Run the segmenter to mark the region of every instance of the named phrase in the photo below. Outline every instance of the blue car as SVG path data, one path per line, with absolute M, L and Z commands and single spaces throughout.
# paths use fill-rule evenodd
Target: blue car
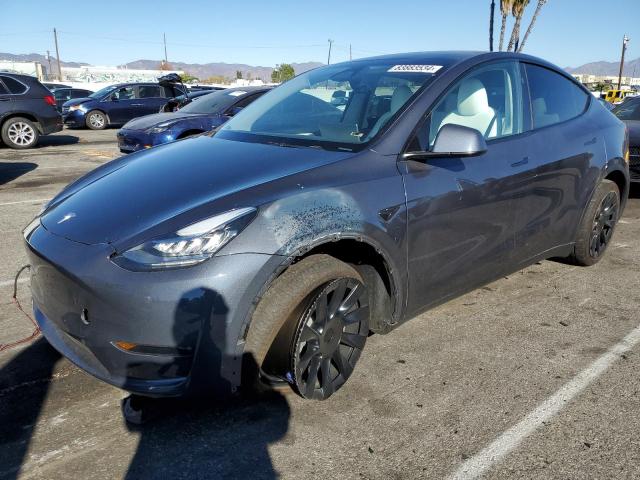
M 118 132 L 118 143 L 121 152 L 128 153 L 170 142 L 193 135 L 209 131 L 223 124 L 236 113 L 268 91 L 268 87 L 247 87 L 245 88 L 233 88 L 215 92 L 193 99 L 192 102 L 175 112 L 150 115 L 130 121 Z
M 162 106 L 166 104 L 168 99 L 185 94 L 180 86 L 161 86 L 156 83 L 129 83 L 113 85 L 102 89 L 86 97 L 74 99 L 63 103 L 62 112 L 64 123 L 69 126 L 82 128 L 87 127 L 94 130 L 100 130 L 115 125 L 122 125 L 134 118 L 157 112 Z

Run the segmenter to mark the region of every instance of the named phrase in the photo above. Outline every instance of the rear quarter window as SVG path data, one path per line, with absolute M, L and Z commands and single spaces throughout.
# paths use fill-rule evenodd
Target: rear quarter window
M 5 76 L 0 76 L 0 79 L 4 84 L 11 94 L 21 94 L 27 91 L 27 86 L 11 77 Z
M 570 80 L 559 74 L 549 69 L 531 64 L 525 64 L 528 79 L 534 128 L 539 128 L 569 120 L 578 116 L 585 111 L 590 96 Z

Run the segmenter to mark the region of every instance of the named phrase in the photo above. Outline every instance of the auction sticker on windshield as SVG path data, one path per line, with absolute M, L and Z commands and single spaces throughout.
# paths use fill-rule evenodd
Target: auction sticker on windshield
M 395 65 L 387 71 L 390 72 L 406 72 L 429 73 L 435 73 L 442 68 L 442 66 L 436 65 Z

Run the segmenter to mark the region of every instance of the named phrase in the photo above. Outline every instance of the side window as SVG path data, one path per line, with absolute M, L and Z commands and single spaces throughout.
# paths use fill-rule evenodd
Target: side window
M 166 98 L 173 98 L 181 95 L 182 93 L 181 91 L 172 87 L 161 87 L 162 89 L 163 96 Z
M 509 61 L 491 64 L 477 68 L 466 75 L 452 86 L 436 104 L 418 129 L 408 149 L 426 151 L 432 147 L 438 133 L 444 125 L 453 124 L 472 128 L 480 132 L 487 140 L 505 137 L 521 133 L 523 129 L 523 105 L 522 82 L 518 63 Z
M 160 86 L 142 85 L 138 87 L 138 98 L 156 98 L 161 97 L 160 92 Z
M 136 98 L 135 95 L 135 88 L 131 86 L 127 87 L 122 87 L 115 91 L 112 95 L 114 97 L 118 99 L 119 100 L 128 100 Z
M 67 89 L 62 89 L 64 90 L 56 90 L 54 93 L 55 100 L 60 101 L 65 101 L 70 99 L 71 97 L 70 93 L 71 91 Z
M 240 100 L 235 104 L 232 106 L 235 108 L 244 108 L 262 95 L 260 94 L 256 94 L 258 95 L 253 94 L 255 95 L 248 95 Z
M 526 71 L 528 79 L 534 128 L 539 128 L 568 120 L 581 114 L 586 108 L 589 96 L 570 80 L 555 72 L 546 68 L 526 63 Z
M 11 94 L 21 94 L 26 92 L 27 88 L 24 84 L 10 77 L 6 76 L 2 76 L 0 78 L 4 84 Z

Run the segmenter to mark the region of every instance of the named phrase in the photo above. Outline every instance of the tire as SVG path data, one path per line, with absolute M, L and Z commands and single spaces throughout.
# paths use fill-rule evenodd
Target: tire
M 369 329 L 369 318 L 368 295 L 362 277 L 353 267 L 328 255 L 321 254 L 310 256 L 293 265 L 274 281 L 255 309 L 245 345 L 245 358 L 242 365 L 257 365 L 258 371 L 243 370 L 243 382 L 252 386 L 254 391 L 263 391 L 274 386 L 268 382 L 274 378 L 283 378 L 304 398 L 323 400 L 329 397 L 343 385 L 350 376 L 364 346 Z M 328 312 L 334 311 L 334 316 L 327 315 L 320 335 L 310 339 L 310 324 L 320 320 L 320 312 L 324 306 Z M 310 387 L 313 366 L 318 381 Z
M 92 110 L 85 115 L 85 124 L 89 129 L 96 130 L 101 130 L 105 129 L 108 125 L 108 121 L 106 115 L 102 112 L 98 110 Z
M 603 180 L 598 186 L 588 206 L 579 228 L 572 258 L 574 264 L 582 266 L 591 266 L 598 262 L 602 257 L 611 240 L 618 219 L 620 207 L 620 193 L 616 184 L 609 180 Z
M 2 125 L 1 134 L 2 141 L 9 147 L 15 149 L 26 149 L 34 147 L 37 143 L 39 138 L 39 132 L 35 124 L 31 121 L 22 117 L 13 117 L 8 120 Z

